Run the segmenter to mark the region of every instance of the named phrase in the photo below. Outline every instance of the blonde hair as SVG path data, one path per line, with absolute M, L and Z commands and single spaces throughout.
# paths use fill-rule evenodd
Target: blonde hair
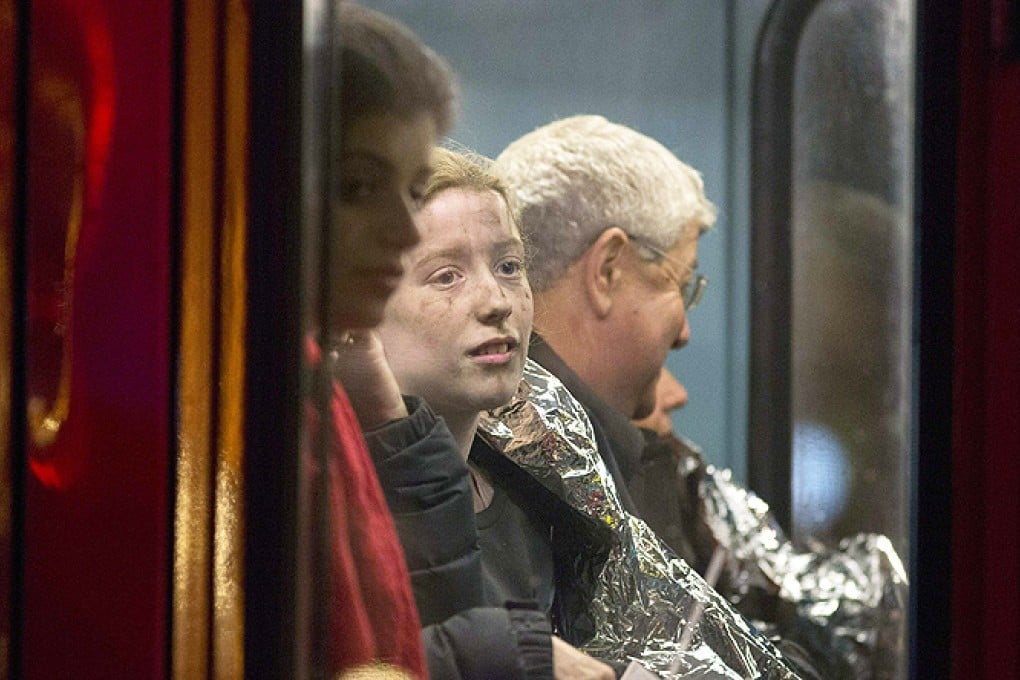
M 440 193 L 450 189 L 463 189 L 481 192 L 490 191 L 497 193 L 507 206 L 512 225 L 516 231 L 520 232 L 519 216 L 514 199 L 508 184 L 496 170 L 492 160 L 468 149 L 450 149 L 436 146 L 432 153 L 431 159 L 432 171 L 424 189 L 422 203 L 426 204 Z
M 569 117 L 543 126 L 510 144 L 495 160 L 496 167 L 505 178 L 520 209 L 518 222 L 524 239 L 533 246 L 528 273 L 535 291 L 550 288 L 607 228 L 617 227 L 663 250 L 670 250 L 689 228 L 696 228 L 699 234 L 716 222 L 716 207 L 706 198 L 701 176 L 654 139 L 597 115 Z

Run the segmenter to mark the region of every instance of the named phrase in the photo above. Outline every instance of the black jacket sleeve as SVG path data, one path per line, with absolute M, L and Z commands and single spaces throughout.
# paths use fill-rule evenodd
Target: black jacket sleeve
M 467 610 L 443 622 L 423 629 L 423 638 L 431 680 L 552 680 L 553 676 L 550 626 L 547 617 L 539 610 L 527 609 L 486 607 Z
M 387 503 L 393 516 L 411 576 L 413 590 L 423 626 L 440 622 L 464 610 L 484 605 L 480 556 L 468 469 L 448 428 L 422 399 L 406 397 L 409 416 L 366 433 L 366 438 Z
M 552 680 L 551 626 L 543 612 L 526 608 L 485 607 L 481 574 L 481 561 L 468 468 L 447 426 L 420 398 L 404 397 L 410 415 L 365 433 L 376 470 L 403 547 L 423 628 L 422 632 L 431 680 Z

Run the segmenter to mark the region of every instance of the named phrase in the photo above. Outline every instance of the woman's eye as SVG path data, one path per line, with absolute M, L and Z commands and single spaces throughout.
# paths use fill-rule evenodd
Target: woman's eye
M 510 277 L 520 275 L 523 269 L 523 265 L 521 261 L 515 258 L 512 258 L 498 262 L 497 269 L 501 275 Z
M 424 204 L 424 188 L 420 186 L 412 186 L 408 192 L 416 210 L 420 210 Z
M 442 270 L 432 275 L 429 279 L 429 283 L 445 287 L 450 286 L 457 282 L 458 276 L 454 270 Z
M 369 198 L 375 190 L 375 184 L 369 181 L 358 179 L 350 179 L 341 183 L 339 192 L 341 200 L 349 202 Z

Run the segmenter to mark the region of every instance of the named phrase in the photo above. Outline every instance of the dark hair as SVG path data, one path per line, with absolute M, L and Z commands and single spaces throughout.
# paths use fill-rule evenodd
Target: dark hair
M 346 2 L 340 2 L 336 14 L 336 27 L 340 52 L 339 110 L 345 127 L 352 120 L 368 114 L 391 113 L 402 118 L 410 118 L 420 113 L 428 113 L 434 118 L 439 134 L 449 131 L 455 116 L 456 84 L 450 68 L 442 58 L 422 43 L 406 26 L 378 12 Z

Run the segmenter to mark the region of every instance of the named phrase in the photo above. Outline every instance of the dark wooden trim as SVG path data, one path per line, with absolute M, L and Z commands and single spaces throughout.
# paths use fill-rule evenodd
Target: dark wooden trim
M 952 468 L 951 445 L 953 340 L 953 248 L 956 196 L 956 146 L 959 93 L 958 66 L 959 40 L 959 3 L 936 0 L 922 0 L 917 7 L 917 58 L 916 62 L 914 323 L 915 335 L 914 397 L 915 411 L 911 517 L 912 553 L 908 562 L 911 579 L 910 654 L 910 677 L 928 680 L 950 677 L 951 580 Z
M 300 291 L 302 12 L 302 3 L 251 3 L 251 102 L 248 258 L 248 309 L 244 476 L 246 481 L 245 620 L 245 676 L 249 678 L 293 678 L 299 661 L 296 614 L 298 599 L 296 576 L 298 528 L 298 489 L 301 398 L 299 392 L 301 357 Z
M 748 426 L 748 479 L 750 487 L 769 503 L 775 517 L 788 532 L 791 527 L 791 462 L 792 442 L 790 393 L 791 385 L 791 228 L 793 82 L 799 36 L 819 0 L 778 0 L 770 10 L 759 37 L 752 89 L 751 170 L 751 261 L 749 397 Z

